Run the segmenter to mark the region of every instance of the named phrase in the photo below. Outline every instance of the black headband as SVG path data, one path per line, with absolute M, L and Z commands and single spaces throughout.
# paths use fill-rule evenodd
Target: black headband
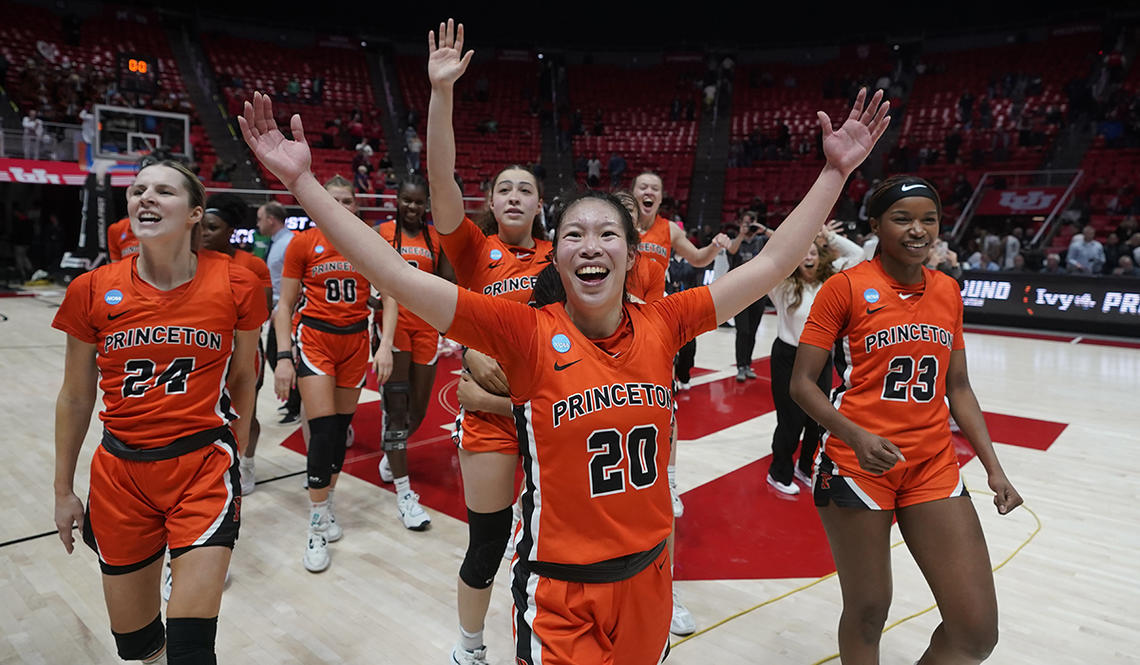
M 898 183 L 872 201 L 867 212 L 869 218 L 878 218 L 884 213 L 896 202 L 904 198 L 915 197 L 924 197 L 933 200 L 940 210 L 940 202 L 937 195 L 931 187 L 925 183 L 912 181 L 904 181 Z
M 204 209 L 204 214 L 212 214 L 218 217 L 224 221 L 230 226 L 236 228 L 240 227 L 240 220 L 236 220 L 232 219 L 233 215 L 232 211 L 217 208 L 215 207 L 209 207 Z

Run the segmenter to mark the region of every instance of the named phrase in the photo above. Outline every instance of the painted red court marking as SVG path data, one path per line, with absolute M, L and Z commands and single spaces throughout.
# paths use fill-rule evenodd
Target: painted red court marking
M 35 296 L 35 293 L 13 292 L 3 291 L 5 292 L 0 292 L 0 298 L 30 298 Z
M 765 357 L 752 363 L 752 368 L 760 378 L 737 383 L 734 376 L 695 386 L 688 391 L 677 393 L 678 411 L 678 434 L 680 439 L 689 440 L 700 438 L 774 410 L 769 380 L 770 372 L 769 358 Z
M 1094 338 L 1083 338 L 1078 344 L 1084 344 L 1125 348 L 1140 349 L 1140 342 L 1134 342 L 1122 340 L 1098 339 Z

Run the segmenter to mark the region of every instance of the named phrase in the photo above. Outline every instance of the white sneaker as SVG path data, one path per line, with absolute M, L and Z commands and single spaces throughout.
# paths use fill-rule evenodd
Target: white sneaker
M 347 429 L 346 440 L 345 444 L 346 448 L 351 448 L 355 441 L 355 433 L 353 425 L 350 424 Z
M 309 571 L 314 573 L 323 571 L 328 568 L 331 562 L 331 558 L 327 546 L 327 541 L 324 535 L 310 530 L 308 537 L 308 542 L 306 551 L 303 557 L 303 565 Z
M 325 536 L 327 542 L 338 542 L 343 536 L 343 530 L 336 521 L 333 502 L 333 494 L 330 490 L 329 498 L 328 513 L 328 522 L 320 532 Z
M 679 636 L 685 636 L 690 635 L 696 631 L 695 621 L 692 615 L 686 607 L 681 603 L 675 590 L 674 589 L 672 616 L 670 627 L 670 632 Z
M 449 662 L 453 665 L 489 665 L 486 656 L 486 647 L 484 646 L 474 650 L 466 650 L 456 643 L 451 652 L 451 658 Z
M 676 519 L 682 516 L 684 512 L 684 505 L 680 497 L 680 495 L 675 485 L 670 485 L 670 491 L 672 502 L 673 515 Z
M 414 492 L 409 492 L 397 497 L 397 504 L 398 514 L 405 527 L 411 530 L 422 531 L 426 529 L 430 523 L 430 518 L 418 501 L 419 495 Z
M 782 483 L 776 480 L 771 475 L 767 475 L 767 480 L 768 484 L 783 494 L 792 495 L 796 495 L 800 493 L 800 487 L 794 483 Z
M 803 484 L 809 491 L 812 487 L 812 478 L 810 475 L 806 474 L 797 466 L 794 471 L 794 478 Z
M 691 384 L 688 382 L 680 382 L 679 387 L 680 391 L 689 391 L 691 388 Z
M 254 468 L 254 458 L 242 457 L 239 462 L 241 493 L 243 496 L 252 493 L 256 488 Z
M 386 455 L 384 455 L 379 463 L 379 475 L 382 482 L 391 483 L 394 481 L 394 476 L 391 470 L 389 461 Z

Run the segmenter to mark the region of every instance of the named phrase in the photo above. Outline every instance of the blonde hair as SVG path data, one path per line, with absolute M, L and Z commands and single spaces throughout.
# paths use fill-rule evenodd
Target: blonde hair
M 820 283 L 824 282 L 836 273 L 833 263 L 835 256 L 830 248 L 821 247 L 816 245 L 818 256 L 814 278 Z M 788 306 L 788 310 L 796 310 L 802 303 L 803 291 L 808 282 L 801 275 L 800 267 L 798 265 L 793 273 L 785 280 L 784 284 L 793 291 Z

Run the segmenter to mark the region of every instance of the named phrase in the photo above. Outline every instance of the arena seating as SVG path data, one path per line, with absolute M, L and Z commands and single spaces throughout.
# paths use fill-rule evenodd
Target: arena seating
M 536 63 L 505 59 L 473 62 L 457 84 L 453 117 L 456 140 L 456 169 L 463 182 L 464 195 L 476 197 L 483 194 L 480 184 L 502 168 L 511 164 L 529 165 L 541 161 L 541 129 L 537 114 L 531 114 L 531 101 L 538 95 L 539 69 Z M 415 112 L 418 117 L 416 129 L 421 140 L 426 142 L 426 118 L 430 93 L 426 57 L 396 56 L 396 66 L 407 109 Z M 495 132 L 484 131 L 488 120 L 498 124 Z M 426 147 L 421 153 L 421 163 L 426 169 Z
M 379 112 L 376 108 L 364 54 L 360 49 L 348 44 L 334 46 L 322 45 L 290 46 L 223 35 L 203 35 L 202 42 L 227 103 L 228 112 L 234 117 L 241 111 L 242 103 L 256 91 L 266 92 L 273 97 L 275 117 L 285 126 L 293 113 L 300 113 L 305 122 L 306 132 L 313 149 L 313 172 L 322 180 L 338 174 L 352 181 L 353 147 L 364 137 L 379 145 L 372 158 L 373 167 L 377 165 L 385 150 Z M 301 89 L 296 97 L 287 96 L 288 83 L 295 78 Z M 262 168 L 263 179 L 273 188 L 283 188 L 275 178 Z M 321 79 L 321 91 L 314 93 L 314 79 Z M 354 123 L 354 112 L 359 112 L 359 118 Z M 335 133 L 330 130 L 339 119 Z
M 699 84 L 704 69 L 702 62 L 665 64 L 648 67 L 620 67 L 612 65 L 572 65 L 568 67 L 568 89 L 570 109 L 580 111 L 584 133 L 573 138 L 572 144 L 575 161 L 581 163 L 595 156 L 603 166 L 600 187 L 609 188 L 608 162 L 612 152 L 621 155 L 628 163 L 621 186 L 628 187 L 639 172 L 649 170 L 659 173 L 664 180 L 665 195 L 676 199 L 683 208 L 688 202 L 701 110 Z M 682 105 L 680 120 L 670 120 L 671 108 L 675 99 Z M 693 121 L 687 120 L 683 108 L 690 100 L 697 110 Z M 603 133 L 594 136 L 594 118 L 599 109 L 601 113 Z M 575 174 L 581 184 L 585 184 L 586 173 Z

